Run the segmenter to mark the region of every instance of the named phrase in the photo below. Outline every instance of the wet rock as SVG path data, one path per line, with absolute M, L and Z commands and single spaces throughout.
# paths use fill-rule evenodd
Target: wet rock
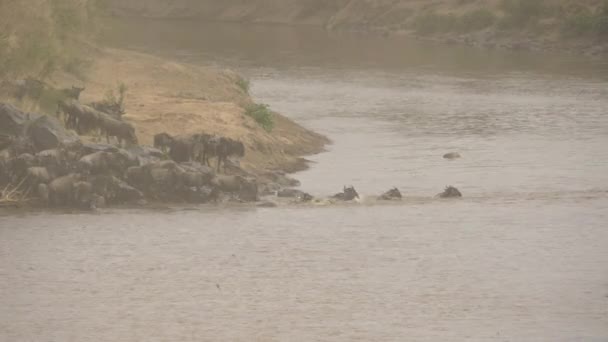
M 90 181 L 93 186 L 94 193 L 103 195 L 108 204 L 131 204 L 136 203 L 144 198 L 144 194 L 139 190 L 120 179 L 109 175 L 99 175 L 92 177 Z
M 28 178 L 27 179 L 28 183 L 34 185 L 32 186 L 37 186 L 38 184 L 43 183 L 45 184 L 50 182 L 52 178 L 49 173 L 47 169 L 44 167 L 29 167 L 26 172 Z
M 115 195 L 113 199 L 112 199 L 114 203 L 124 204 L 129 203 L 136 203 L 144 199 L 144 196 L 142 192 L 136 189 L 120 179 L 114 178 L 114 182 L 115 188 L 113 192 Z
M 283 172 L 277 171 L 273 171 L 275 172 L 269 172 L 264 174 L 263 177 L 271 182 L 273 182 L 281 186 L 282 187 L 296 187 L 302 185 L 299 181 L 288 176 Z
M 270 201 L 265 201 L 258 203 L 256 206 L 260 208 L 275 208 L 279 206 L 275 203 Z
M 158 162 L 166 157 L 162 151 L 152 147 L 133 145 L 126 149 L 131 154 L 135 155 L 139 162 L 139 165 L 143 165 L 151 163 Z
M 95 195 L 93 191 L 93 185 L 89 182 L 83 181 L 79 181 L 74 183 L 73 205 L 79 208 L 86 209 L 91 209 Z
M 282 188 L 279 184 L 272 182 L 265 182 L 261 184 L 260 183 L 259 190 L 261 196 L 265 196 L 274 195 L 278 193 Z
M 38 151 L 54 149 L 63 144 L 68 144 L 79 140 L 78 136 L 73 133 L 66 130 L 58 120 L 45 115 L 40 117 L 29 124 L 26 130 L 27 135 L 31 140 Z
M 452 160 L 456 159 L 461 158 L 461 155 L 457 152 L 451 152 L 443 155 L 444 160 L 445 159 Z
M 241 187 L 238 193 L 238 198 L 243 201 L 248 202 L 255 202 L 259 200 L 258 194 L 258 190 L 257 181 L 254 179 L 244 179 L 244 182 L 242 182 Z
M 378 200 L 400 200 L 402 199 L 402 195 L 399 189 L 395 187 L 395 188 L 392 189 L 379 196 Z
M 86 155 L 81 158 L 78 163 L 78 170 L 87 174 L 100 174 L 104 173 L 108 171 L 111 155 L 109 152 L 96 152 L 91 154 Z
M 53 206 L 68 206 L 73 204 L 74 192 L 74 184 L 79 181 L 80 181 L 81 177 L 76 174 L 70 174 L 65 176 L 59 177 L 55 179 L 50 183 L 48 187 L 49 191 L 49 204 Z
M 311 195 L 307 193 L 300 190 L 294 189 L 283 189 L 277 192 L 277 196 L 283 198 L 293 198 L 303 202 L 308 202 L 315 198 Z
M 437 195 L 437 197 L 444 198 L 458 198 L 462 197 L 462 195 L 460 191 L 456 188 L 452 186 L 447 186 L 443 192 Z
M 217 175 L 212 181 L 212 184 L 220 190 L 220 191 L 236 195 L 239 200 L 247 202 L 254 202 L 258 200 L 259 193 L 256 179 L 248 179 L 244 177 L 238 176 Z
M 93 198 L 91 202 L 91 209 L 95 209 L 102 208 L 106 207 L 106 201 L 104 197 L 99 195 L 93 195 Z
M 213 200 L 216 200 L 218 195 L 217 190 L 211 187 L 205 186 L 201 186 L 199 187 L 190 187 L 186 188 L 185 194 L 185 198 L 188 203 L 192 203 L 199 204 L 207 203 Z
M 48 204 L 49 202 L 49 188 L 47 184 L 40 183 L 42 184 L 38 184 L 37 189 L 37 194 L 40 200 L 44 203 Z
M 14 141 L 14 139 L 12 136 L 5 134 L 0 134 L 0 150 L 6 149 L 12 145 Z
M 82 145 L 83 153 L 86 154 L 92 154 L 98 152 L 104 152 L 113 153 L 118 151 L 117 147 L 109 144 L 93 143 L 83 143 Z
M 31 167 L 36 165 L 36 158 L 31 154 L 27 153 L 23 153 L 16 158 L 12 160 L 12 162 L 10 165 L 9 174 L 12 182 L 20 182 L 27 174 L 27 169 Z
M 65 156 L 62 150 L 56 149 L 52 149 L 50 150 L 45 150 L 38 153 L 36 155 L 37 164 L 45 167 L 48 171 L 51 176 L 55 177 L 67 174 L 71 170 L 69 170 Z

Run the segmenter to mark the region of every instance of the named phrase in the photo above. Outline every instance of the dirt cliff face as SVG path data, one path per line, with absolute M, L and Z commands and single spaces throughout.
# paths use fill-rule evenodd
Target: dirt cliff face
M 168 2 L 160 0 L 135 0 L 131 1 L 107 0 L 108 7 L 113 14 L 119 15 L 170 18 L 196 18 L 221 21 L 250 22 L 279 23 L 289 24 L 294 23 L 302 23 L 318 25 L 325 25 L 330 19 L 334 15 L 350 1 L 346 0 L 261 0 L 255 1 L 227 0 L 222 1 L 208 0 L 181 0 Z

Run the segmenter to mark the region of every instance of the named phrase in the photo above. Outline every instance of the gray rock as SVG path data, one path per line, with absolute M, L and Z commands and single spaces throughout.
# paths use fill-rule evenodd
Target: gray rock
M 79 140 L 79 137 L 73 133 L 66 130 L 60 122 L 56 119 L 45 115 L 40 117 L 28 124 L 26 131 L 28 137 L 33 142 L 34 146 L 38 151 L 54 149 L 63 144 L 70 144 Z

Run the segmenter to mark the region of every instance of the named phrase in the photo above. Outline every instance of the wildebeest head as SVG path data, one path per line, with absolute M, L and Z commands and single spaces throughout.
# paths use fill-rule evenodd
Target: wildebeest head
M 447 186 L 444 191 L 439 196 L 442 198 L 457 198 L 462 197 L 462 195 L 460 191 L 456 188 L 452 186 Z
M 154 147 L 163 150 L 170 147 L 174 139 L 173 137 L 166 133 L 161 133 L 154 135 Z
M 85 90 L 85 87 L 80 87 L 72 86 L 71 89 L 71 97 L 77 100 L 78 100 L 81 93 L 82 92 Z
M 398 188 L 394 187 L 396 188 L 393 188 L 382 195 L 380 197 L 381 200 L 388 200 L 401 199 L 402 197 L 402 195 Z
M 343 191 L 344 196 L 344 200 L 348 201 L 353 200 L 356 198 L 358 199 L 360 198 L 359 195 L 353 186 L 349 186 L 349 187 L 344 186 Z

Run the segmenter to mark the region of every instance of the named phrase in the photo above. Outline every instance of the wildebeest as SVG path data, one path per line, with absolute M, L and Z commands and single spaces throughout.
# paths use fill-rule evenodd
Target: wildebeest
M 336 194 L 330 198 L 345 201 L 351 201 L 355 199 L 360 199 L 359 195 L 353 186 L 349 186 L 349 187 L 344 186 L 343 191 L 343 192 Z
M 59 101 L 58 108 L 58 114 L 63 113 L 66 127 L 76 130 L 77 133 L 81 135 L 96 131 L 105 135 L 108 142 L 111 137 L 115 137 L 121 145 L 125 142 L 129 144 L 137 144 L 138 141 L 136 136 L 134 127 L 128 123 L 112 117 L 93 108 L 79 103 L 73 100 Z
M 161 150 L 165 153 L 166 153 L 168 149 L 170 149 L 171 145 L 174 140 L 174 138 L 168 134 L 166 133 L 160 133 L 155 135 L 154 136 L 154 147 Z
M 437 197 L 444 198 L 458 198 L 462 197 L 462 193 L 456 188 L 452 186 L 447 186 L 443 192 L 437 195 Z
M 402 199 L 402 195 L 398 188 L 394 188 L 381 195 L 378 199 L 381 200 L 398 200 Z
M 65 98 L 67 98 L 75 100 L 79 100 L 79 99 L 81 92 L 85 90 L 85 88 L 84 87 L 80 87 L 72 86 L 71 88 L 67 88 L 63 89 L 60 90 L 63 96 L 64 94 Z
M 109 103 L 106 101 L 102 101 L 98 102 L 93 102 L 88 105 L 101 112 L 108 114 L 113 117 L 120 119 L 125 113 L 124 108 L 118 103 Z
M 179 163 L 184 162 L 189 162 L 195 158 L 194 153 L 194 141 L 192 136 L 182 136 L 173 138 L 170 145 L 169 154 L 170 158 L 174 161 Z
M 90 107 L 82 105 L 74 100 L 67 100 L 65 101 L 60 101 L 58 105 L 58 115 L 63 114 L 65 126 L 70 129 L 74 129 L 78 134 L 82 135 L 100 129 L 101 123 L 103 120 L 103 114 Z
M 100 129 L 103 134 L 105 134 L 107 142 L 109 143 L 110 137 L 115 137 L 118 141 L 119 145 L 123 146 L 123 142 L 134 145 L 138 143 L 137 137 L 135 133 L 135 128 L 129 123 L 110 118 L 104 118 L 100 123 Z
M 162 133 L 154 135 L 154 144 L 156 148 L 160 148 L 164 150 L 169 150 L 169 155 L 172 160 L 180 163 L 194 161 L 210 166 L 210 158 L 217 158 L 217 164 L 216 168 L 219 173 L 222 164 L 226 165 L 228 158 L 233 156 L 242 158 L 245 154 L 245 145 L 241 142 L 230 138 L 202 133 L 194 134 L 185 136 L 173 137 L 166 133 Z
M 81 176 L 76 174 L 70 174 L 55 179 L 48 185 L 49 199 L 49 204 L 53 206 L 60 206 L 69 205 L 73 203 L 74 197 L 74 184 L 81 180 Z
M 461 158 L 461 155 L 457 152 L 451 152 L 443 155 L 444 160 L 445 159 L 452 160 L 456 159 Z
M 216 136 L 212 136 L 205 134 L 196 135 L 203 146 L 203 155 L 201 160 L 198 160 L 202 163 L 210 166 L 210 158 L 215 157 L 217 160 L 217 167 L 216 165 L 217 172 L 220 172 L 222 163 L 225 165 L 228 158 L 233 156 L 238 157 L 244 157 L 245 153 L 245 148 L 242 142 L 225 137 Z

